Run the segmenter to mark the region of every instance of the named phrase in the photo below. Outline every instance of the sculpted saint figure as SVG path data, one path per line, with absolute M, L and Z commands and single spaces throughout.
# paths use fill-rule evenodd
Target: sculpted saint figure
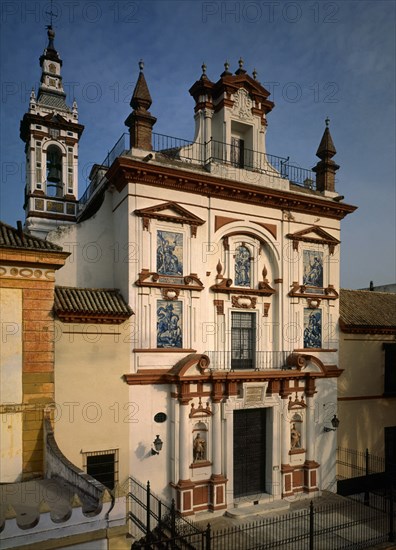
M 200 433 L 197 433 L 197 434 L 194 440 L 193 447 L 193 454 L 194 462 L 205 459 L 205 448 L 206 444 L 205 440 L 201 438 Z
M 296 428 L 294 422 L 291 431 L 291 447 L 292 449 L 301 447 L 300 446 L 300 439 L 301 435 L 299 431 Z

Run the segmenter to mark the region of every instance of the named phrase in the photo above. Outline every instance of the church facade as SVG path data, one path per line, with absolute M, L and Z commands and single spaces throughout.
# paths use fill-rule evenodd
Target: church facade
M 89 473 L 89 456 L 107 456 L 115 485 L 131 475 L 144 482 L 150 480 L 152 489 L 165 499 L 175 498 L 178 510 L 185 515 L 335 489 L 335 463 L 337 406 L 338 350 L 340 220 L 356 208 L 343 202 L 335 186 L 335 149 L 327 123 L 316 154 L 319 160 L 312 171 L 293 166 L 286 159 L 269 155 L 265 149 L 268 120 L 274 105 L 254 72 L 250 77 L 240 60 L 235 74 L 226 66 L 217 81 L 210 80 L 203 65 L 202 74 L 189 90 L 194 99 L 195 136 L 191 143 L 153 133 L 156 119 L 150 111 L 152 102 L 142 63 L 126 121 L 129 133 L 120 140 L 103 165 L 94 165 L 88 191 L 78 200 L 78 143 L 84 127 L 78 122 L 77 104 L 67 107 L 61 81 L 61 63 L 51 30 L 47 49 L 40 59 L 42 78 L 37 99 L 34 93 L 20 127 L 27 154 L 26 229 L 71 253 L 64 266 L 56 272 L 54 316 L 60 333 L 55 340 L 55 399 L 63 411 L 75 402 L 71 440 L 70 406 L 58 418 L 54 430 L 59 445 L 71 461 Z M 123 301 L 107 303 L 110 292 L 118 292 Z

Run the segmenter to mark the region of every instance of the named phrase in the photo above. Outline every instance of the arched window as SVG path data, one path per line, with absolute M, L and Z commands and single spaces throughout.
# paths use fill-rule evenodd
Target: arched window
M 241 245 L 236 248 L 235 255 L 235 274 L 234 283 L 236 286 L 251 287 L 251 255 L 249 250 L 245 245 Z
M 46 165 L 47 175 L 46 179 L 47 181 L 47 195 L 55 197 L 62 197 L 63 195 L 62 161 L 62 153 L 59 147 L 54 145 L 50 145 L 47 150 L 47 161 Z

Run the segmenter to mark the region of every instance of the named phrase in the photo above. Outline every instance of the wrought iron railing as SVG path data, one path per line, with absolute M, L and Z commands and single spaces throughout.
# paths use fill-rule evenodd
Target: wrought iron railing
M 286 367 L 287 357 L 293 352 L 289 351 L 260 351 L 254 352 L 250 358 L 245 356 L 241 350 L 241 353 L 235 351 L 206 351 L 205 354 L 210 358 L 210 367 L 214 370 L 274 370 L 272 369 L 278 370 Z
M 168 506 L 151 490 L 149 481 L 145 485 L 131 476 L 129 480 L 129 490 L 127 495 L 128 505 L 128 518 L 132 525 L 132 534 L 140 543 L 136 542 L 134 548 L 178 548 L 209 548 L 205 543 L 210 531 L 197 527 L 194 523 L 183 517 L 176 511 L 174 499 Z
M 123 133 L 111 150 L 108 153 L 103 162 L 99 165 L 97 177 L 94 177 L 90 183 L 82 196 L 79 200 L 79 209 L 81 210 L 96 192 L 101 188 L 106 178 L 105 174 L 107 170 L 112 164 L 116 158 L 128 151 L 129 147 L 128 141 L 129 139 L 129 134 Z
M 299 167 L 289 162 L 289 157 L 281 157 L 226 143 L 212 139 L 205 143 L 195 142 L 185 140 L 165 135 L 153 133 L 153 150 L 171 159 L 180 161 L 205 165 L 215 162 L 233 167 L 266 174 L 272 177 L 286 179 L 292 183 L 310 189 L 315 189 L 316 174 L 311 170 Z
M 281 157 L 245 148 L 211 139 L 205 143 L 194 142 L 162 134 L 152 133 L 152 148 L 154 152 L 162 154 L 166 158 L 192 164 L 197 164 L 203 166 L 214 163 L 267 175 L 273 178 L 285 179 L 296 185 L 312 190 L 316 188 L 316 174 L 311 170 L 302 168 L 289 162 L 289 157 Z M 106 179 L 106 171 L 111 166 L 115 159 L 130 150 L 128 133 L 124 132 L 99 166 L 97 175 L 92 180 L 79 201 L 79 208 L 80 212 L 91 198 L 102 188 Z
M 159 498 L 152 493 L 149 484 L 145 485 L 130 477 L 130 489 L 128 495 L 129 510 L 128 517 L 132 524 L 132 536 L 136 539 L 131 548 L 135 550 L 173 549 L 182 548 L 192 550 L 228 550 L 232 548 L 243 550 L 270 550 L 276 548 L 280 550 L 288 550 L 292 548 L 298 550 L 318 550 L 322 548 L 360 550 L 385 542 L 395 542 L 395 522 L 394 493 L 391 489 L 387 496 L 370 500 L 368 505 L 355 500 L 345 499 L 335 495 L 330 499 L 328 504 L 320 504 L 320 497 L 313 499 L 308 505 L 308 500 L 292 502 L 290 512 L 259 519 L 255 515 L 249 523 L 217 528 L 204 522 L 192 523 L 177 512 L 173 500 L 170 507 L 165 505 Z

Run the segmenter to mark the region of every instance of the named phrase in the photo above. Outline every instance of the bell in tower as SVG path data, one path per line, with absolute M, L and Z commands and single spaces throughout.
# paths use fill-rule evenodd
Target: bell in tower
M 47 182 L 51 182 L 57 184 L 61 183 L 61 170 L 62 166 L 61 161 L 61 153 L 57 147 L 52 146 L 48 148 L 47 157 L 47 171 L 48 169 L 47 178 Z

